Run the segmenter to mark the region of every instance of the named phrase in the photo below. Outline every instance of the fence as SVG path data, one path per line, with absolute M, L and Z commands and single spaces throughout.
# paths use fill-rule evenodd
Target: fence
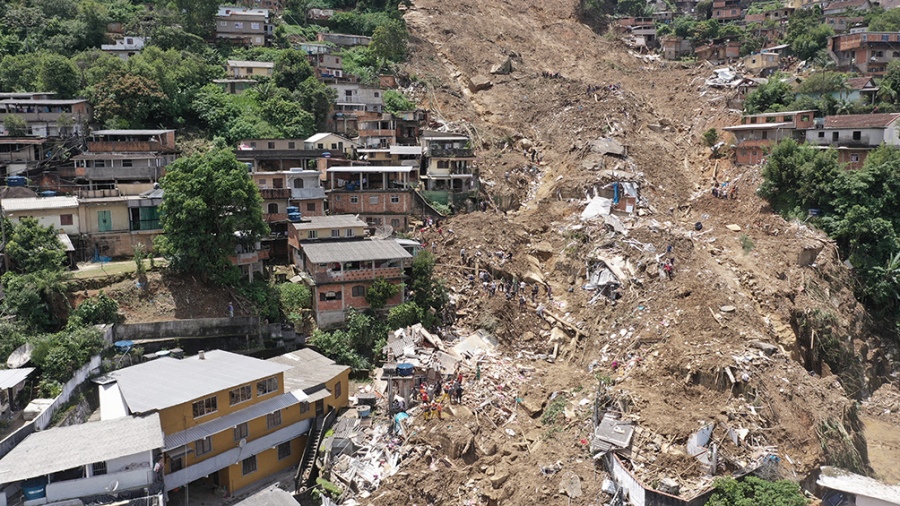
M 73 393 L 90 377 L 92 372 L 101 366 L 101 355 L 94 355 L 88 363 L 76 371 L 71 379 L 64 385 L 61 393 L 53 401 L 38 417 L 19 428 L 0 442 L 0 459 L 7 454 L 33 432 L 47 428 L 50 424 L 55 413 L 70 400 Z

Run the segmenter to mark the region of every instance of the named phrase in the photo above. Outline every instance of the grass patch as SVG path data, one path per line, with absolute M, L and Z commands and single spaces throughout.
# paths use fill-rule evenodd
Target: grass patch
M 554 425 L 558 421 L 559 415 L 563 414 L 566 403 L 567 402 L 564 394 L 560 393 L 552 400 L 545 410 L 541 418 L 542 425 Z

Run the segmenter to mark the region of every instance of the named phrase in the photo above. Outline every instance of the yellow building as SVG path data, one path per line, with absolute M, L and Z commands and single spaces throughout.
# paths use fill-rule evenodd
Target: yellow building
M 164 457 L 164 479 L 166 492 L 208 478 L 204 485 L 215 485 L 233 493 L 299 464 L 305 448 L 307 434 L 316 421 L 316 415 L 324 416 L 328 409 L 347 406 L 348 368 L 344 373 L 325 381 L 328 401 L 319 394 L 311 397 L 301 388 L 294 389 L 295 380 L 288 381 L 298 374 L 290 364 L 262 360 L 224 351 L 214 350 L 180 360 L 166 357 L 116 371 L 100 381 L 101 417 L 105 419 L 137 414 L 158 413 L 165 438 Z

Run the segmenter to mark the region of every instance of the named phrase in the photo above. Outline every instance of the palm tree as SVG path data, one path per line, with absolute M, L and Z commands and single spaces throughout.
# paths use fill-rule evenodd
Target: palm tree
M 898 91 L 894 89 L 893 85 L 888 80 L 884 79 L 879 83 L 878 90 L 876 94 L 877 98 L 884 102 L 890 103 L 892 104 L 897 102 L 898 96 Z

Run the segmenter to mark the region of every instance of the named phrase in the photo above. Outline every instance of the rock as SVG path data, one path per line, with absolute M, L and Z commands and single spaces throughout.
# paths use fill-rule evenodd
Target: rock
M 500 471 L 490 478 L 491 486 L 495 489 L 499 489 L 507 481 L 509 477 L 509 472 L 505 471 Z
M 545 284 L 543 276 L 537 272 L 533 271 L 529 271 L 523 276 L 523 280 L 527 283 L 532 284 L 538 284 L 542 285 Z
M 551 331 L 549 341 L 548 339 L 548 344 L 554 344 L 558 342 L 564 342 L 568 340 L 567 334 L 559 327 L 553 327 Z
M 480 91 L 486 90 L 491 88 L 493 84 L 490 79 L 484 76 L 476 76 L 471 78 L 469 84 L 469 90 L 474 93 Z
M 761 350 L 768 355 L 772 355 L 778 351 L 778 347 L 774 345 L 768 343 L 764 343 L 759 341 L 750 341 L 750 346 Z
M 460 405 L 454 405 L 452 404 L 448 406 L 447 410 L 453 417 L 460 418 L 473 418 L 473 413 L 466 406 Z
M 507 75 L 511 73 L 513 69 L 512 62 L 511 58 L 507 57 L 504 61 L 500 63 L 493 66 L 490 71 L 491 74 Z
M 803 246 L 798 256 L 798 266 L 805 267 L 814 264 L 823 247 L 820 243 L 811 243 Z
M 537 400 L 533 398 L 525 397 L 520 404 L 520 405 L 530 417 L 534 418 L 542 412 L 543 408 L 543 402 Z
M 543 261 L 549 260 L 553 256 L 554 252 L 552 245 L 548 241 L 543 241 L 536 244 L 532 247 L 534 254 Z
M 565 494 L 570 498 L 577 498 L 582 495 L 582 491 L 580 478 L 573 472 L 566 472 L 562 478 L 559 487 L 559 492 Z
M 676 480 L 669 478 L 665 477 L 660 480 L 657 489 L 661 492 L 677 496 L 680 494 L 680 484 Z
M 720 311 L 724 313 L 731 313 L 735 311 L 737 309 L 733 306 L 727 305 L 720 307 Z

